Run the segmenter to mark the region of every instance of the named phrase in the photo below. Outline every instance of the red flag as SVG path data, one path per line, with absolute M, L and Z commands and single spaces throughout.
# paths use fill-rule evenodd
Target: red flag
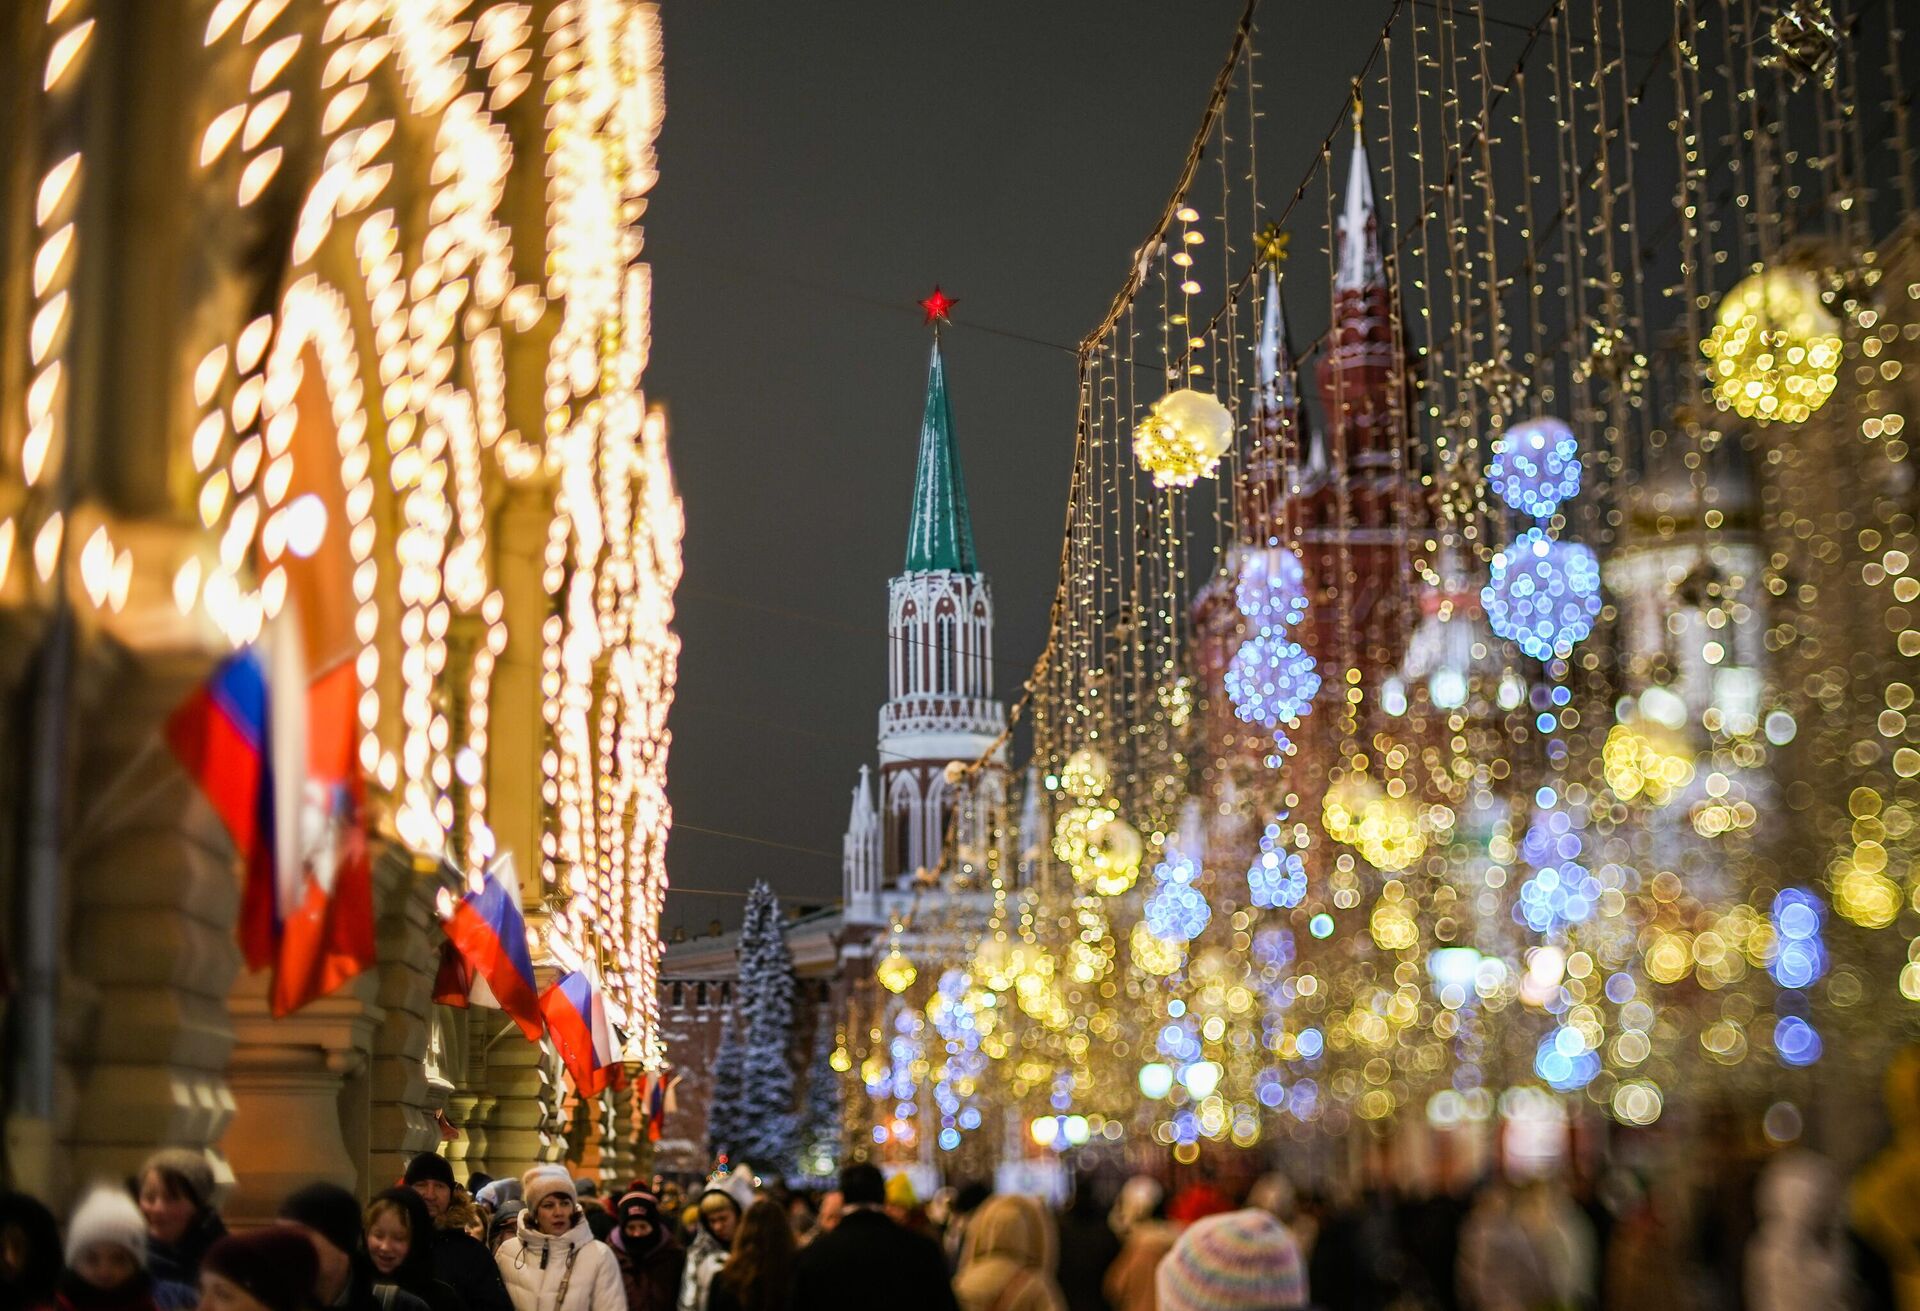
M 334 990 L 376 962 L 376 934 L 372 903 L 371 870 L 364 823 L 364 786 L 355 753 L 358 683 L 353 664 L 345 663 L 314 680 L 308 687 L 307 722 L 308 770 L 302 808 L 303 832 L 300 898 L 281 928 L 270 1000 L 273 1015 L 281 1017 Z
M 433 988 L 432 1000 L 437 1003 L 460 1009 L 469 1009 L 474 977 L 472 967 L 451 939 L 441 942 L 441 957 Z

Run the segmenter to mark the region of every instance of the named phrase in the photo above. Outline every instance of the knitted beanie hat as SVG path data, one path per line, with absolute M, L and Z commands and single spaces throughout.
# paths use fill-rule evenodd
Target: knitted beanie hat
M 81 1254 L 89 1248 L 100 1245 L 117 1246 L 131 1253 L 136 1265 L 145 1266 L 147 1249 L 147 1227 L 138 1206 L 125 1191 L 101 1184 L 90 1191 L 75 1211 L 69 1223 L 65 1253 L 68 1266 L 76 1265 Z
M 137 1179 L 144 1181 L 148 1174 L 158 1172 L 171 1192 L 184 1193 L 198 1211 L 212 1206 L 216 1181 L 212 1166 L 205 1153 L 187 1148 L 172 1147 L 162 1149 L 149 1156 L 142 1166 Z
M 337 1250 L 350 1255 L 360 1250 L 362 1243 L 362 1211 L 352 1194 L 337 1185 L 324 1182 L 316 1182 L 305 1186 L 289 1195 L 280 1206 L 279 1218 L 302 1225 L 318 1234 Z
M 403 1182 L 410 1187 L 423 1182 L 441 1182 L 451 1189 L 456 1185 L 451 1162 L 434 1152 L 421 1152 L 410 1160 L 405 1172 Z
M 1257 1210 L 1241 1210 L 1199 1220 L 1184 1231 L 1157 1271 L 1157 1288 L 1160 1311 L 1293 1311 L 1306 1306 L 1306 1283 L 1299 1249 L 1291 1233 L 1270 1214 Z
M 577 1196 L 575 1183 L 565 1168 L 557 1165 L 534 1166 L 522 1176 L 522 1190 L 525 1208 L 529 1212 L 537 1212 L 542 1199 L 555 1194 L 563 1194 L 577 1206 Z
M 306 1236 L 287 1226 L 271 1226 L 225 1237 L 214 1244 L 204 1256 L 201 1269 L 227 1279 L 271 1311 L 300 1311 L 312 1300 L 319 1264 L 313 1244 Z

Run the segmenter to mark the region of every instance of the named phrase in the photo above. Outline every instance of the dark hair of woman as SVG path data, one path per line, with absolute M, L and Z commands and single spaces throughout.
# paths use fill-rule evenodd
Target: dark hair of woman
M 779 1311 L 787 1304 L 794 1277 L 796 1241 L 784 1208 L 776 1202 L 761 1198 L 748 1207 L 732 1246 L 732 1254 L 716 1278 L 743 1311 Z

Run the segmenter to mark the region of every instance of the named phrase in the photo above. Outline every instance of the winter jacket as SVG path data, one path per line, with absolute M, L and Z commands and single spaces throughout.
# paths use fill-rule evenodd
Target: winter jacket
M 1087 1189 L 1083 1188 L 1075 1204 L 1059 1217 L 1059 1257 L 1055 1277 L 1069 1311 L 1111 1311 L 1103 1289 L 1104 1278 L 1120 1252 L 1120 1242 L 1111 1227 L 1105 1212 L 1093 1205 Z
M 45 1311 L 55 1305 L 56 1292 L 63 1272 L 63 1249 L 60 1230 L 49 1208 L 27 1193 L 0 1191 L 0 1235 L 12 1229 L 18 1237 L 17 1257 L 23 1264 L 11 1272 L 5 1263 L 0 1263 L 0 1307 L 17 1307 L 24 1311 Z
M 1120 1253 L 1109 1268 L 1104 1283 L 1107 1300 L 1115 1311 L 1154 1311 L 1158 1306 L 1156 1276 L 1159 1264 L 1172 1249 L 1178 1236 L 1178 1227 L 1163 1221 L 1148 1219 L 1132 1223 L 1124 1236 Z
M 178 1242 L 170 1244 L 150 1239 L 148 1243 L 147 1269 L 156 1284 L 172 1283 L 198 1288 L 201 1259 L 214 1243 L 227 1235 L 227 1229 L 219 1214 L 209 1209 L 199 1213 Z
M 679 1311 L 708 1311 L 710 1290 L 714 1279 L 729 1257 L 729 1249 L 711 1235 L 703 1218 L 687 1251 L 677 1306 Z M 753 1203 L 751 1175 L 741 1166 L 733 1174 L 706 1186 L 696 1203 L 710 1193 L 720 1193 L 732 1200 L 741 1218 Z
M 448 1286 L 436 1280 L 431 1280 L 414 1288 L 409 1288 L 390 1280 L 382 1280 L 371 1284 L 372 1299 L 380 1311 L 464 1311 L 464 1305 Z
M 152 1282 L 144 1273 L 138 1273 L 118 1288 L 104 1292 L 69 1270 L 61 1279 L 56 1300 L 59 1311 L 157 1311 Z
M 615 1253 L 621 1271 L 629 1311 L 675 1311 L 687 1262 L 687 1250 L 662 1229 L 652 1236 L 652 1246 L 640 1253 L 630 1250 L 631 1242 L 617 1229 L 608 1243 Z
M 677 1302 L 678 1311 L 708 1311 L 709 1291 L 715 1278 L 730 1256 L 729 1249 L 723 1246 L 702 1226 L 686 1252 Z
M 850 1210 L 833 1230 L 816 1238 L 798 1254 L 793 1311 L 958 1311 L 942 1251 L 936 1241 L 910 1231 L 876 1208 L 858 1207 Z
M 983 1204 L 970 1222 L 953 1291 L 963 1311 L 1065 1311 L 1065 1301 L 1053 1278 L 1057 1263 L 1057 1238 L 1053 1219 L 1035 1198 L 1000 1194 Z
M 433 1232 L 433 1266 L 435 1278 L 448 1285 L 465 1305 L 467 1311 L 515 1311 L 499 1268 L 484 1245 L 462 1230 L 441 1227 Z
M 523 1212 L 521 1228 L 501 1245 L 494 1258 L 510 1295 L 514 1311 L 627 1311 L 627 1301 L 616 1256 L 608 1245 L 594 1238 L 583 1214 L 576 1212 L 573 1225 L 564 1235 L 544 1235 L 529 1225 L 530 1216 Z

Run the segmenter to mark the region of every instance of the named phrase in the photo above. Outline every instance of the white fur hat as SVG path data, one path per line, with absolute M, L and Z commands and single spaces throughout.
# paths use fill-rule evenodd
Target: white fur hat
M 574 1181 L 566 1169 L 558 1165 L 540 1165 L 528 1170 L 522 1177 L 521 1183 L 525 1208 L 529 1216 L 535 1212 L 543 1199 L 556 1193 L 565 1194 L 577 1207 L 577 1195 Z
M 74 1212 L 69 1223 L 65 1254 L 69 1266 L 76 1264 L 80 1255 L 89 1248 L 100 1245 L 118 1246 L 131 1253 L 136 1265 L 144 1266 L 147 1252 L 147 1228 L 137 1204 L 124 1190 L 105 1185 L 97 1185 L 87 1195 Z

